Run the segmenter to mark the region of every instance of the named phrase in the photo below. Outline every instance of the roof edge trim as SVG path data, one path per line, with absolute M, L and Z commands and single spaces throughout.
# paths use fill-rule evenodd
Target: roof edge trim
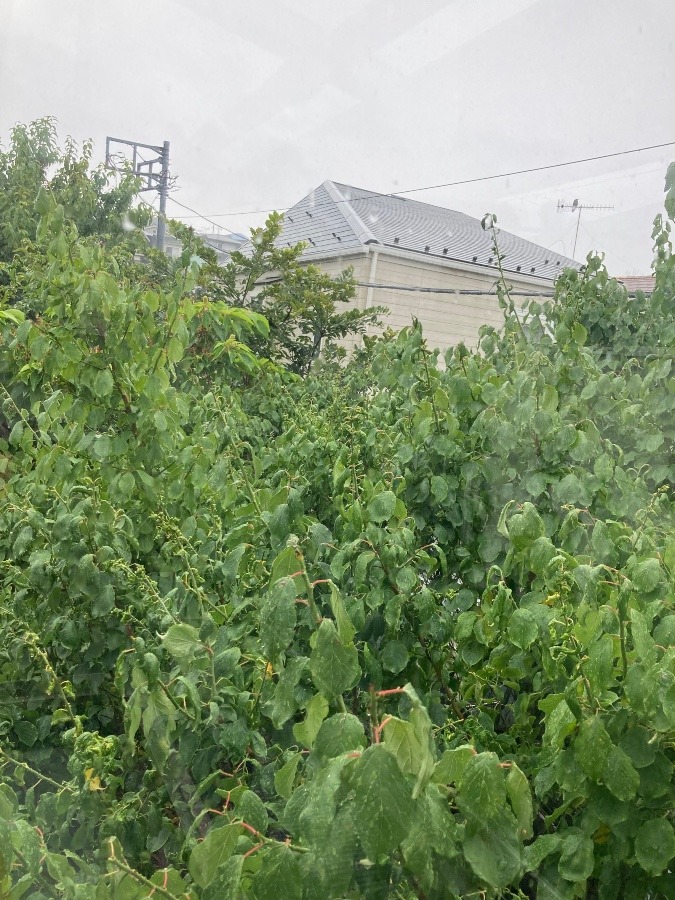
M 359 240 L 363 244 L 376 244 L 380 243 L 376 237 L 353 209 L 350 202 L 344 197 L 333 181 L 327 180 L 323 182 L 323 186 L 331 198 L 336 204 L 340 212 Z

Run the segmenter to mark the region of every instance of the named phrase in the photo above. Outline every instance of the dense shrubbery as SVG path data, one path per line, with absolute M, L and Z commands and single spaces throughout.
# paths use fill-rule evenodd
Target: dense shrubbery
M 37 240 L 22 243 L 6 273 L 8 306 L 1 309 L 0 586 L 0 894 L 12 897 L 232 898 L 671 897 L 675 838 L 672 822 L 675 721 L 675 541 L 673 537 L 675 276 L 666 223 L 655 226 L 657 289 L 632 301 L 592 257 L 583 273 L 565 272 L 554 300 L 516 315 L 503 284 L 504 329 L 484 331 L 479 351 L 450 350 L 441 369 L 417 327 L 368 345 L 348 366 L 320 364 L 303 380 L 254 353 L 269 333 L 257 310 L 209 302 L 209 283 L 190 250 L 175 270 L 142 275 L 124 246 L 83 239 L 51 196 L 39 194 Z

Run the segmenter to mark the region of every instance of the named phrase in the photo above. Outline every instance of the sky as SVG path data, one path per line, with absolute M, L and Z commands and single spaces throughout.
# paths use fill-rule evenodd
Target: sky
M 6 145 L 12 125 L 49 115 L 57 117 L 60 137 L 93 138 L 97 160 L 104 157 L 106 135 L 155 144 L 170 140 L 174 198 L 227 229 L 244 232 L 265 220 L 263 210 L 289 207 L 326 179 L 386 193 L 480 177 L 675 141 L 672 75 L 675 56 L 675 4 L 670 0 L 271 0 L 116 0 L 0 0 L 0 143 Z M 650 270 L 652 220 L 663 208 L 664 173 L 675 156 L 674 146 L 550 170 L 416 192 L 407 196 L 477 216 L 495 212 L 501 228 L 572 257 L 578 216 L 556 208 L 560 200 L 613 208 L 581 212 L 575 257 L 582 261 L 590 250 L 604 251 L 611 274 L 647 274 Z M 206 231 L 214 227 L 169 200 L 168 213 Z

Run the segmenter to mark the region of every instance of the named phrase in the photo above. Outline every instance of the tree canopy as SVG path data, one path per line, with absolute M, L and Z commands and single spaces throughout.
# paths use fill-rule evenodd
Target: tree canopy
M 593 256 L 582 272 L 563 272 L 553 299 L 516 312 L 502 281 L 503 329 L 483 328 L 479 348 L 452 347 L 441 362 L 416 323 L 397 334 L 371 339 L 350 359 L 311 364 L 326 291 L 346 298 L 344 279 L 335 288 L 291 258 L 235 257 L 223 273 L 187 232 L 183 258 L 140 267 L 122 243 L 100 241 L 69 216 L 58 191 L 35 185 L 35 234 L 28 226 L 7 267 L 0 317 L 0 677 L 0 893 L 41 898 L 448 898 L 665 898 L 673 896 L 675 717 L 675 538 L 673 524 L 675 413 L 675 270 L 667 218 L 654 223 L 656 290 L 630 297 Z M 314 279 L 306 329 L 284 330 L 284 314 L 308 288 L 304 279 Z M 240 288 L 246 266 L 257 281 L 264 270 L 282 273 L 262 298 Z M 675 212 L 675 168 L 667 178 L 667 212 Z

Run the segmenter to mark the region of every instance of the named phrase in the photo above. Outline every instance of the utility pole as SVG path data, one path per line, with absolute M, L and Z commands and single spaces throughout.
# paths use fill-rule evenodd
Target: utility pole
M 131 163 L 132 173 L 142 181 L 141 192 L 152 190 L 157 191 L 160 200 L 157 226 L 156 243 L 157 249 L 164 251 L 166 215 L 166 203 L 169 187 L 169 155 L 170 141 L 164 141 L 162 146 L 145 144 L 140 142 L 121 139 L 108 136 L 106 140 L 106 166 L 117 171 L 116 158 L 117 154 L 111 152 L 111 145 L 123 145 L 131 147 L 133 151 Z M 145 160 L 138 149 L 148 150 L 158 155 L 153 159 Z M 154 166 L 160 167 L 157 171 Z
M 578 213 L 572 258 L 575 257 L 578 234 L 582 210 L 610 210 L 614 208 L 612 205 L 590 204 L 582 204 L 577 198 L 570 204 L 559 199 L 557 207 L 558 212 L 568 210 Z

